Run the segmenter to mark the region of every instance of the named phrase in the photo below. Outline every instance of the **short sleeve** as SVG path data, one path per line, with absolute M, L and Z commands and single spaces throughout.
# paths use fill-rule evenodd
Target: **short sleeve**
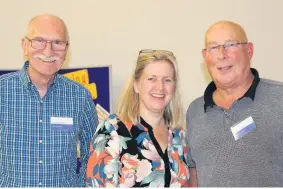
M 113 117 L 111 114 L 108 119 L 100 122 L 95 134 L 91 141 L 90 148 L 90 156 L 88 162 L 87 168 L 87 172 L 86 187 L 116 187 L 119 185 L 118 180 L 118 171 L 120 167 L 119 156 L 120 156 L 119 151 L 120 146 L 119 137 L 116 130 L 117 130 L 115 122 L 116 119 L 111 119 L 111 115 Z

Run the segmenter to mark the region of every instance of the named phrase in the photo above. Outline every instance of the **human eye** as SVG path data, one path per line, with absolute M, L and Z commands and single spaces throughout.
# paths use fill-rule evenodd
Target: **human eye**
M 59 40 L 54 40 L 53 42 L 52 40 L 53 49 L 56 50 L 65 50 L 65 49 L 67 45 L 67 43 Z
M 157 79 L 153 76 L 148 76 L 147 80 L 153 82 Z
M 171 83 L 172 81 L 172 79 L 170 78 L 166 78 L 165 81 L 167 83 Z
M 234 43 L 228 43 L 224 45 L 224 48 L 228 49 L 232 48 L 237 47 L 238 43 L 232 42 Z
M 36 38 L 31 41 L 33 41 L 37 43 L 44 43 L 46 41 L 44 39 L 40 38 Z
M 66 44 L 62 41 L 58 40 L 54 40 L 52 43 L 55 45 L 59 45 Z
M 61 44 L 60 43 L 62 42 L 58 40 L 55 40 L 51 42 L 55 45 Z
M 56 40 L 52 41 L 52 44 L 58 47 L 63 47 L 67 44 L 64 42 L 59 40 Z
M 215 46 L 211 46 L 207 48 L 209 52 L 213 52 L 217 50 L 218 50 L 219 46 L 220 45 L 213 45 Z

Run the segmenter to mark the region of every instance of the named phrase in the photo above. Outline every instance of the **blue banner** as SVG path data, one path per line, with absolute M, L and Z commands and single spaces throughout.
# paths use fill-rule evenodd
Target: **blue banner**
M 71 69 L 63 69 L 58 72 L 58 73 L 63 75 L 82 84 L 83 85 L 90 91 L 95 104 L 99 103 L 98 104 L 103 107 L 106 111 L 111 112 L 110 110 L 111 106 L 111 96 L 110 92 L 111 78 L 111 67 L 109 66 L 106 66 L 102 67 L 81 68 Z M 17 70 L 0 70 L 0 75 L 15 71 Z

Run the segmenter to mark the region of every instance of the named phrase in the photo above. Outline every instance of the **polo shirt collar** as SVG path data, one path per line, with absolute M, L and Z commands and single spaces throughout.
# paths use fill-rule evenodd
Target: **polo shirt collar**
M 212 107 L 217 104 L 213 101 L 213 92 L 216 90 L 216 86 L 214 82 L 212 81 L 207 87 L 204 94 L 204 102 L 205 100 L 204 107 L 204 112 L 206 112 L 207 108 L 208 107 Z M 259 75 L 257 70 L 253 68 L 250 69 L 253 75 L 254 75 L 254 79 L 252 84 L 245 94 L 240 98 L 238 99 L 241 99 L 245 97 L 252 98 L 250 99 L 254 100 L 256 89 L 258 84 L 260 80 Z

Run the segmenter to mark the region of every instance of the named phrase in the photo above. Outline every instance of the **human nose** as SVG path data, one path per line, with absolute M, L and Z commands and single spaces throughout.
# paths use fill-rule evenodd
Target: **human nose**
M 224 59 L 225 57 L 225 46 L 223 45 L 219 45 L 219 46 L 216 53 L 217 53 L 217 58 L 220 59 Z
M 162 90 L 164 88 L 164 84 L 162 80 L 158 80 L 157 83 L 157 89 Z
M 43 54 L 48 57 L 51 57 L 54 53 L 53 49 L 52 48 L 52 42 L 50 41 L 46 41 L 46 45 L 43 51 Z

